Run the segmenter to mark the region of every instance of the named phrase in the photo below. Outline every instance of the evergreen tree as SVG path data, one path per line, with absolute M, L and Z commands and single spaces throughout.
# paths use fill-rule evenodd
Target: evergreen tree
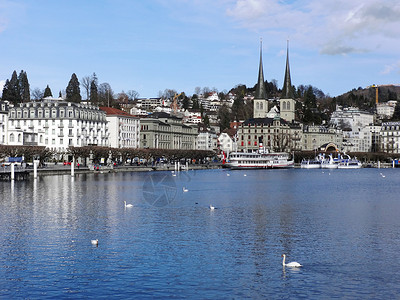
M 49 87 L 49 85 L 47 85 L 45 89 L 43 97 L 45 98 L 48 97 L 53 97 L 51 90 Z
M 98 92 L 97 79 L 94 73 L 94 77 L 91 82 L 90 87 L 90 102 L 95 105 L 98 105 Z
M 391 120 L 394 121 L 400 121 L 400 105 L 399 101 L 397 101 L 393 115 Z
M 18 78 L 18 83 L 19 91 L 21 102 L 29 102 L 30 100 L 30 89 L 26 71 L 21 70 L 21 71 Z
M 219 125 L 221 133 L 224 129 L 230 128 L 230 120 L 231 112 L 228 106 L 226 105 L 222 105 L 224 106 L 221 106 L 218 112 Z
M 66 89 L 66 97 L 67 101 L 71 102 L 80 103 L 81 101 L 80 88 L 80 84 L 77 77 L 75 73 L 73 73 L 70 80 L 68 85 Z
M 7 79 L 3 89 L 3 95 L 1 99 L 6 100 L 15 105 L 21 102 L 20 90 L 16 71 L 14 69 L 14 71 L 10 80 Z

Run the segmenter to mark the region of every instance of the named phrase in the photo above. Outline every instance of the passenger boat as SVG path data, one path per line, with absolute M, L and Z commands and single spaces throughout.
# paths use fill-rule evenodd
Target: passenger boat
M 263 169 L 286 168 L 290 168 L 294 167 L 294 159 L 290 160 L 290 156 L 289 153 L 283 152 L 270 152 L 265 149 L 260 149 L 256 152 L 233 152 L 229 154 L 223 166 L 232 169 Z
M 337 158 L 333 158 L 332 154 L 330 154 L 328 158 L 324 158 L 321 163 L 321 168 L 326 169 L 337 169 L 339 165 L 339 160 Z
M 351 158 L 349 155 L 345 154 L 344 153 L 344 157 L 339 161 L 338 166 L 339 169 L 357 169 L 362 167 L 362 163 L 356 158 Z
M 309 160 L 303 159 L 300 166 L 300 167 L 306 169 L 316 169 L 321 168 L 322 158 L 321 154 L 314 159 L 307 159 Z

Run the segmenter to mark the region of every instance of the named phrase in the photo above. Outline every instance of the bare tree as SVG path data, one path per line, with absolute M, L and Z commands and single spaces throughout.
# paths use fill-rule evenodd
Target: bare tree
M 129 90 L 127 93 L 128 96 L 130 101 L 136 100 L 140 96 L 138 92 L 134 90 Z
M 101 83 L 103 84 L 100 84 L 98 89 L 99 103 L 100 104 L 104 106 L 110 106 L 113 102 L 114 98 L 114 94 L 111 88 L 110 84 L 106 83 Z
M 44 94 L 44 90 L 43 92 L 42 90 L 38 88 L 34 88 L 31 93 L 31 96 L 33 100 L 38 101 L 42 99 Z
M 81 79 L 81 83 L 82 85 L 86 91 L 87 96 L 86 99 L 89 100 L 90 98 L 90 92 L 91 78 L 90 76 L 86 76 Z

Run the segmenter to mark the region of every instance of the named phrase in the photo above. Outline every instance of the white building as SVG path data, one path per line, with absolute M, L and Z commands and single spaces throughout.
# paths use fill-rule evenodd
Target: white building
M 184 114 L 184 119 L 183 119 L 185 123 L 187 123 L 198 124 L 202 122 L 202 119 L 200 110 L 186 110 Z
M 90 145 L 105 146 L 109 146 L 107 123 L 105 112 L 100 110 L 97 106 L 89 104 L 67 102 L 60 98 L 47 98 L 41 102 L 35 102 L 21 103 L 16 106 L 9 108 L 8 145 L 21 145 L 44 146 L 54 151 L 63 152 L 70 146 L 78 147 Z
M 237 146 L 236 142 L 233 137 L 228 134 L 228 132 L 223 132 L 219 135 L 218 140 L 219 149 L 222 151 L 223 151 L 228 154 L 229 153 L 237 150 Z
M 8 106 L 8 102 L 2 101 L 0 101 L 0 145 L 3 144 L 7 144 L 7 139 L 8 133 L 7 135 L 8 129 L 8 111 L 9 107 Z
M 197 150 L 208 150 L 217 151 L 218 138 L 215 132 L 206 130 L 201 130 L 198 135 L 197 138 Z
M 387 123 L 382 123 L 380 134 L 380 150 L 384 152 L 391 153 L 399 154 L 400 152 L 400 122 L 385 122 Z
M 114 148 L 140 148 L 140 119 L 121 110 L 113 108 L 107 107 L 100 107 L 100 109 L 106 113 L 106 118 L 108 122 L 108 126 L 110 146 Z
M 384 103 L 379 103 L 376 105 L 377 111 L 378 116 L 383 119 L 388 119 L 392 118 L 395 108 L 397 101 L 392 100 Z
M 353 131 L 359 131 L 360 129 L 370 125 L 374 123 L 374 116 L 372 113 L 359 110 L 360 109 L 352 107 L 343 109 L 338 106 L 332 114 L 331 118 L 331 122 L 341 126 L 345 125 L 345 126 L 349 128 Z

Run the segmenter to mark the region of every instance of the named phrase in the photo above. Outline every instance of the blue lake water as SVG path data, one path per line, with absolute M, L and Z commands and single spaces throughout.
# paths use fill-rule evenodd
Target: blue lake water
M 293 169 L 241 171 L 213 170 L 180 172 L 175 175 L 170 172 L 145 172 L 93 174 L 74 176 L 46 176 L 24 182 L 0 182 L 0 298 L 51 298 L 222 299 L 330 299 L 335 298 L 358 299 L 394 299 L 400 296 L 400 169 L 334 170 L 330 171 Z M 304 267 L 297 269 L 283 267 L 281 256 L 285 252 L 288 261 L 299 261 Z M 124 208 L 124 199 L 135 207 Z M 98 247 L 91 244 L 91 239 L 99 239 Z M 212 211 L 208 208 L 210 204 L 218 208 Z

